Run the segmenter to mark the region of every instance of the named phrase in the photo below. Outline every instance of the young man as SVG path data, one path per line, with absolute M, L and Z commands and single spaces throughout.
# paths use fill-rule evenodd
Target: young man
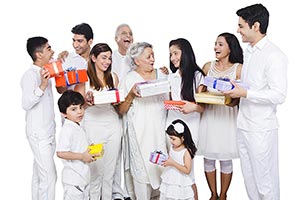
M 85 111 L 83 107 L 84 103 L 84 99 L 81 94 L 72 90 L 66 90 L 58 100 L 58 106 L 60 111 L 62 115 L 65 119 L 63 126 L 60 133 L 57 148 L 57 156 L 63 160 L 64 168 L 62 172 L 62 179 L 64 190 L 64 199 L 81 200 L 89 200 L 90 169 L 88 163 L 89 163 L 95 160 L 95 155 L 90 154 L 88 148 L 88 140 L 86 135 L 84 131 L 79 124 L 83 117 Z
M 266 34 L 269 20 L 269 11 L 261 4 L 256 4 L 240 9 L 236 12 L 239 17 L 238 28 L 237 32 L 241 34 L 243 42 L 250 43 L 244 53 L 244 64 L 242 70 L 241 81 L 249 85 L 249 89 L 246 90 L 233 83 L 236 87 L 232 90 L 224 93 L 234 98 L 240 97 L 240 107 L 237 122 L 238 131 L 237 136 L 239 152 L 242 170 L 249 199 L 262 200 L 280 200 L 278 161 L 278 123 L 276 115 L 276 107 L 285 101 L 287 86 L 287 68 L 288 62 L 287 58 L 282 51 L 269 40 Z
M 51 200 L 55 200 L 55 186 L 57 178 L 55 164 L 53 158 L 55 150 L 55 124 L 53 95 L 51 87 L 50 72 L 42 67 L 49 62 L 54 53 L 46 38 L 42 37 L 32 37 L 27 40 L 27 51 L 33 60 L 33 64 L 31 66 L 24 74 L 21 80 L 22 94 L 22 106 L 26 113 L 26 132 L 27 138 L 33 153 L 34 160 L 32 186 L 32 200 L 40 200 L 44 199 Z
M 73 42 L 72 44 L 75 51 L 69 54 L 68 50 L 62 52 L 58 55 L 58 59 L 64 61 L 63 66 L 66 67 L 72 67 L 76 66 L 77 69 L 87 69 L 87 63 L 89 59 L 90 49 L 91 51 L 91 46 L 93 42 L 93 31 L 90 25 L 86 23 L 82 23 L 73 27 L 71 31 L 74 35 L 73 36 Z M 57 90 L 60 94 L 64 92 L 65 90 L 70 89 L 80 92 L 84 97 L 84 93 L 85 83 L 78 83 L 80 84 L 73 85 L 69 87 L 57 87 Z M 68 69 L 63 69 L 66 70 Z

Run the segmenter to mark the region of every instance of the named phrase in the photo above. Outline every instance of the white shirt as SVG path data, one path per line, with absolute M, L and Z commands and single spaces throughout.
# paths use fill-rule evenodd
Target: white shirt
M 247 90 L 247 98 L 241 98 L 240 104 L 240 108 L 238 116 L 237 127 L 241 129 L 255 131 L 264 131 L 278 128 L 278 123 L 276 115 L 276 110 L 277 104 L 280 104 L 284 102 L 286 96 L 287 86 L 287 69 L 288 61 L 286 56 L 279 48 L 269 41 L 267 37 L 263 37 L 254 47 L 248 46 L 245 52 L 244 63 L 242 70 L 241 81 L 249 85 L 249 90 Z
M 39 87 L 41 83 L 40 71 L 41 67 L 32 64 L 32 65 L 24 74 L 21 80 L 22 96 L 22 106 L 26 113 L 26 118 L 25 116 L 26 124 L 26 133 L 28 137 L 32 136 L 36 137 L 40 139 L 45 139 L 55 135 L 55 127 L 54 104 L 51 81 L 48 79 L 48 87 L 43 92 Z
M 125 55 L 126 56 L 121 55 L 118 50 L 115 50 L 112 55 L 112 72 L 116 73 L 119 79 L 119 83 L 121 83 L 124 79 L 128 72 L 132 70 L 131 69 L 130 58 L 129 57 Z
M 88 146 L 87 136 L 81 126 L 72 121 L 66 119 L 60 133 L 58 141 L 57 150 L 59 152 L 67 152 L 82 153 L 87 150 Z M 67 160 L 63 159 L 64 168 L 62 174 L 62 182 L 67 184 L 79 186 L 85 186 L 89 184 L 90 180 L 90 170 L 89 165 L 81 161 L 77 160 Z

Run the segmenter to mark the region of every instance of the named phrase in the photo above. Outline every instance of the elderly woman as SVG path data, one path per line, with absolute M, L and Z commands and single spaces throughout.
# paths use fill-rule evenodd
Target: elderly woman
M 163 101 L 168 98 L 168 94 L 154 95 L 156 96 L 141 97 L 136 90 L 136 83 L 158 79 L 163 76 L 159 70 L 154 69 L 154 64 L 155 60 L 152 45 L 145 42 L 131 44 L 133 45 L 128 49 L 128 54 L 131 58 L 134 69 L 128 73 L 123 84 L 119 87 L 124 89 L 127 95 L 124 102 L 119 105 L 119 113 L 123 114 L 127 113 L 128 127 L 129 159 L 130 167 L 130 171 L 132 175 L 135 194 L 137 200 L 154 199 L 159 199 L 159 194 L 160 176 L 163 169 L 160 165 L 152 164 L 149 160 L 150 152 L 156 150 L 166 151 L 165 127 L 166 113 L 163 106 Z

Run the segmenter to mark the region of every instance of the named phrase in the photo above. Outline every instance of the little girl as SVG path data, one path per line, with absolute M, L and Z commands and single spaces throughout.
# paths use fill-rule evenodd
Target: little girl
M 193 166 L 192 160 L 197 150 L 194 143 L 192 139 L 191 133 L 188 127 L 185 122 L 179 119 L 175 119 L 165 132 L 169 135 L 171 145 L 168 160 L 162 163 L 162 166 L 166 167 L 166 168 L 161 176 L 162 182 L 160 188 L 161 195 L 160 196 L 160 200 L 174 200 L 178 199 L 183 200 L 194 200 L 194 193 L 192 187 L 194 182 L 191 174 Z

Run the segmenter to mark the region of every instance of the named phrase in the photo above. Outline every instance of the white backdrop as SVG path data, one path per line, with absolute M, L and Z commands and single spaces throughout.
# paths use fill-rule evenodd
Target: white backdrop
M 197 62 L 201 67 L 206 62 L 215 58 L 213 49 L 215 40 L 218 34 L 224 31 L 234 33 L 240 40 L 240 36 L 236 33 L 238 18 L 235 13 L 237 9 L 257 2 L 252 0 L 204 1 L 184 1 L 180 0 L 164 1 L 145 1 L 141 0 L 127 1 L 122 0 L 108 1 L 97 1 L 93 0 L 87 1 L 61 1 L 57 0 L 45 1 L 33 0 L 21 1 L 11 0 L 7 2 L 0 2 L 1 10 L 0 14 L 1 26 L 0 36 L 1 40 L 1 91 L 2 95 L 0 100 L 4 110 L 1 120 L 2 135 L 0 141 L 1 155 L 1 195 L 9 199 L 30 199 L 31 188 L 32 156 L 30 148 L 25 136 L 25 113 L 21 107 L 21 99 L 20 78 L 32 61 L 26 51 L 26 42 L 27 38 L 40 35 L 46 37 L 55 52 L 55 57 L 63 50 L 73 51 L 71 29 L 74 25 L 84 22 L 89 23 L 94 31 L 94 43 L 105 42 L 109 44 L 113 50 L 117 48 L 114 39 L 115 28 L 122 23 L 127 23 L 132 27 L 135 41 L 146 41 L 154 45 L 154 49 L 156 60 L 155 67 L 169 64 L 168 42 L 182 36 L 190 41 L 197 57 Z M 300 44 L 294 27 L 298 28 L 300 16 L 293 0 L 277 1 L 261 0 L 270 12 L 270 23 L 268 31 L 269 38 L 287 54 L 290 63 L 288 71 L 289 81 L 289 88 L 286 102 L 278 107 L 278 116 L 280 121 L 279 140 L 281 188 L 281 199 L 297 199 L 297 185 L 300 180 L 297 163 L 299 148 L 299 131 L 296 126 L 299 109 L 296 103 L 296 76 L 300 73 L 299 68 L 296 64 L 296 55 Z M 228 194 L 229 199 L 247 199 L 239 164 L 239 160 L 234 160 L 234 176 Z M 210 193 L 203 172 L 203 162 L 201 157 L 196 157 L 196 178 L 200 199 L 208 199 Z M 62 199 L 61 171 L 62 167 L 61 161 L 55 157 L 58 173 L 57 190 L 56 195 L 57 199 Z M 56 106 L 56 111 L 57 133 L 60 129 L 60 117 Z M 59 95 L 55 94 L 55 103 Z

